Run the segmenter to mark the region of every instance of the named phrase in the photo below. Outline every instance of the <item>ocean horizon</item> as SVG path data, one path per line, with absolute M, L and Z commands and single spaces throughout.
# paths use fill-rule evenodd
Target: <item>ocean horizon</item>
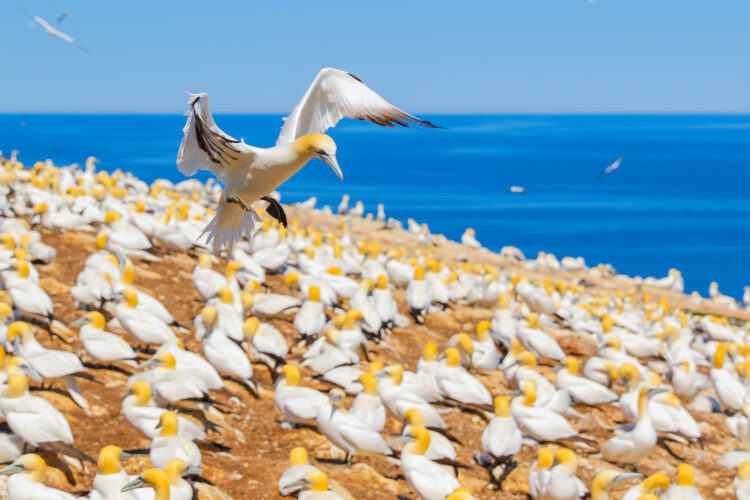
M 508 244 L 519 248 L 531 259 L 540 251 L 584 257 L 588 265 L 607 262 L 624 274 L 663 277 L 672 266 L 683 272 L 687 293 L 696 290 L 706 297 L 709 282 L 718 281 L 722 292 L 740 298 L 743 286 L 750 284 L 750 196 L 747 191 L 750 169 L 750 115 L 607 114 L 575 115 L 431 115 L 422 116 L 445 129 L 391 129 L 345 119 L 329 134 L 336 140 L 344 181 L 340 182 L 325 164 L 314 160 L 281 188 L 282 202 L 291 203 L 318 196 L 318 209 L 327 203 L 335 209 L 344 193 L 364 202 L 366 211 L 375 212 L 377 203 L 384 202 L 388 216 L 428 223 L 432 231 L 457 240 L 466 227 L 475 227 L 479 241 L 494 251 Z M 176 182 L 185 178 L 176 168 L 175 160 L 185 118 L 178 114 L 13 114 L 0 114 L 0 148 L 7 157 L 14 148 L 25 165 L 49 158 L 59 165 L 84 162 L 89 154 L 100 158 L 102 169 L 129 171 L 149 182 L 162 177 Z M 282 124 L 281 115 L 216 114 L 216 121 L 224 131 L 255 146 L 272 146 Z M 625 152 L 629 154 L 619 169 L 600 179 L 598 173 Z M 509 194 L 512 184 L 525 187 L 525 194 Z M 201 171 L 201 180 L 211 175 Z

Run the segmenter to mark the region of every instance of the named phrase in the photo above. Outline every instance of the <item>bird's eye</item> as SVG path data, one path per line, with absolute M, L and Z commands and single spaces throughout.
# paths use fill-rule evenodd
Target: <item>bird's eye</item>
M 317 154 L 323 156 L 328 156 L 328 153 L 321 149 L 317 151 Z

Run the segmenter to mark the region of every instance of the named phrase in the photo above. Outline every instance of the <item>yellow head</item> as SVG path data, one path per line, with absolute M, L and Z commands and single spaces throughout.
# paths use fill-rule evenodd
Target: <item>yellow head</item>
M 205 253 L 201 253 L 200 255 L 199 253 L 199 259 L 198 266 L 204 269 L 209 269 L 211 268 L 212 258 L 210 254 Z
M 738 469 L 738 476 L 741 480 L 746 481 L 750 480 L 750 462 L 746 461 L 741 463 Z
M 425 276 L 425 269 L 422 267 L 416 267 L 414 271 L 414 280 L 419 281 L 424 280 Z
M 208 331 L 215 329 L 218 324 L 218 312 L 214 306 L 207 306 L 202 309 L 201 314 L 201 318 L 203 323 Z
M 160 418 L 159 435 L 163 437 L 173 437 L 177 436 L 178 428 L 178 418 L 176 413 L 172 411 L 167 411 L 161 414 Z
M 324 492 L 328 490 L 328 479 L 325 473 L 321 471 L 316 469 L 308 472 L 305 478 L 308 484 L 307 490 L 313 492 L 320 493 Z
M 455 367 L 459 365 L 460 359 L 460 353 L 458 349 L 451 347 L 445 350 L 445 355 L 446 365 L 450 367 Z
M 721 343 L 717 347 L 714 357 L 714 367 L 718 369 L 722 368 L 727 349 L 725 344 Z
M 25 322 L 21 321 L 15 321 L 9 325 L 6 333 L 8 341 L 11 342 L 15 341 L 18 338 L 23 341 L 31 336 L 31 329 L 29 324 Z
M 319 302 L 320 300 L 320 291 L 319 287 L 315 286 L 311 286 L 308 292 L 309 296 L 309 300 L 313 302 Z
M 536 328 L 538 324 L 538 317 L 537 315 L 533 313 L 528 313 L 525 318 L 530 328 Z
M 562 362 L 569 374 L 574 375 L 578 374 L 579 368 L 579 364 L 577 360 L 570 356 L 565 357 Z
M 10 466 L 2 470 L 4 474 L 8 474 L 23 473 L 31 482 L 40 483 L 44 480 L 46 469 L 46 463 L 39 455 L 33 454 L 25 454 L 20 457 Z
M 537 389 L 536 382 L 532 379 L 528 379 L 524 384 L 522 388 L 522 392 L 524 396 L 524 400 L 523 402 L 524 406 L 530 407 L 534 405 L 537 395 Z
M 305 448 L 301 447 L 296 447 L 291 450 L 289 462 L 292 467 L 309 463 L 308 454 Z
M 494 400 L 494 410 L 495 416 L 499 417 L 504 418 L 510 417 L 510 399 L 506 396 L 497 396 Z
M 640 376 L 639 372 L 637 367 L 631 363 L 625 363 L 618 369 L 619 378 L 621 378 L 627 387 L 635 386 L 639 382 Z
M 568 469 L 572 472 L 575 472 L 577 468 L 578 460 L 577 456 L 575 452 L 567 448 L 559 448 L 555 455 L 555 459 L 563 466 Z
M 484 341 L 488 340 L 489 337 L 487 332 L 491 329 L 492 326 L 490 321 L 484 320 L 478 323 L 476 328 L 477 336 L 480 340 Z
M 363 386 L 365 394 L 372 395 L 377 395 L 377 378 L 371 373 L 366 372 L 360 375 L 359 379 Z
M 476 497 L 466 488 L 462 487 L 458 487 L 451 493 L 446 496 L 444 500 L 475 500 Z
M 467 354 L 472 354 L 474 350 L 474 346 L 472 340 L 468 335 L 464 333 L 456 334 L 456 339 L 457 345 L 461 347 Z
M 678 466 L 677 471 L 678 475 L 677 480 L 677 484 L 680 486 L 694 486 L 694 471 L 691 465 L 683 463 Z
M 26 394 L 28 387 L 28 382 L 26 376 L 21 373 L 11 373 L 8 377 L 8 381 L 4 396 L 7 398 L 13 399 L 21 397 Z
M 423 455 L 429 447 L 431 439 L 429 432 L 426 428 L 413 426 L 410 431 L 410 435 L 415 439 L 406 446 L 408 452 L 418 455 Z
M 145 381 L 141 380 L 137 381 L 131 386 L 130 391 L 135 397 L 135 405 L 141 407 L 147 405 L 151 398 L 152 394 L 149 384 Z
M 118 473 L 122 470 L 120 462 L 120 458 L 123 450 L 117 446 L 109 445 L 101 448 L 98 458 L 98 470 L 101 475 L 110 475 Z
M 219 290 L 218 293 L 221 303 L 226 304 L 233 304 L 234 300 L 234 296 L 232 292 L 229 288 L 225 287 Z
M 555 456 L 554 452 L 550 449 L 546 447 L 543 447 L 538 449 L 537 453 L 538 469 L 549 469 L 553 464 Z
M 518 360 L 521 366 L 531 369 L 535 368 L 537 364 L 537 360 L 534 354 L 529 351 L 522 351 L 518 356 Z
M 252 339 L 253 337 L 258 331 L 260 327 L 260 321 L 257 317 L 251 316 L 244 321 L 243 328 L 243 332 L 246 339 Z
M 300 376 L 300 372 L 298 367 L 294 365 L 289 364 L 282 366 L 281 373 L 285 380 L 287 386 L 296 386 L 299 384 Z
M 498 297 L 497 301 L 497 305 L 498 309 L 508 309 L 510 304 L 510 300 L 507 294 L 499 294 Z
M 100 231 L 97 235 L 96 240 L 96 244 L 97 248 L 101 250 L 105 249 L 107 245 L 108 235 L 105 231 Z
M 247 312 L 251 310 L 254 304 L 254 297 L 255 297 L 253 293 L 249 291 L 243 290 L 241 293 L 241 299 L 243 311 Z
M 417 408 L 411 408 L 405 412 L 404 416 L 404 420 L 410 425 L 414 427 L 424 427 L 424 419 L 422 414 Z
M 124 300 L 128 307 L 132 308 L 136 308 L 138 304 L 138 298 L 137 294 L 135 290 L 131 288 L 126 288 L 122 293 Z
M 656 473 L 649 476 L 642 482 L 641 487 L 642 491 L 647 493 L 656 494 L 657 491 L 659 495 L 660 493 L 668 489 L 670 483 L 668 477 L 663 473 Z
M 438 351 L 436 344 L 430 342 L 426 343 L 423 349 L 423 356 L 422 356 L 425 361 L 432 362 L 437 359 Z
M 385 275 L 379 275 L 377 278 L 377 288 L 380 290 L 387 290 L 388 288 L 388 281 Z

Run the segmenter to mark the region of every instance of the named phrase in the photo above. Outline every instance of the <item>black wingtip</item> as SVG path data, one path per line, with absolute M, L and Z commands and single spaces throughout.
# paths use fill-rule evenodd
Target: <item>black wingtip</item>
M 356 80 L 361 83 L 363 83 L 361 79 L 351 73 L 348 73 L 349 77 L 350 76 Z

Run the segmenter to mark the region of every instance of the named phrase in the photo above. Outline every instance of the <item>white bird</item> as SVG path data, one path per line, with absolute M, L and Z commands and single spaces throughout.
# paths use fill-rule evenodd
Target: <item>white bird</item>
M 181 172 L 187 175 L 194 175 L 198 169 L 208 169 L 226 185 L 221 197 L 216 215 L 206 228 L 208 244 L 213 243 L 215 249 L 230 247 L 242 236 L 250 236 L 254 226 L 252 215 L 244 213 L 257 199 L 268 200 L 277 215 L 284 215 L 280 205 L 267 196 L 298 171 L 312 158 L 319 158 L 328 164 L 339 178 L 343 176 L 336 160 L 336 143 L 323 133 L 344 117 L 355 118 L 389 126 L 414 123 L 429 127 L 435 126 L 394 107 L 352 75 L 338 69 L 324 68 L 317 76 L 301 100 L 286 119 L 275 146 L 268 148 L 253 147 L 228 135 L 219 129 L 210 113 L 207 94 L 191 95 L 183 139 L 176 162 Z
M 603 177 L 608 174 L 619 168 L 624 159 L 627 157 L 628 153 L 625 153 L 619 157 L 611 164 L 605 168 L 599 173 L 598 177 Z
M 598 383 L 578 375 L 578 371 L 579 367 L 578 362 L 575 358 L 568 356 L 561 363 L 556 382 L 559 389 L 567 391 L 574 400 L 592 406 L 613 402 L 618 399 L 618 395 L 606 387 Z
M 550 475 L 550 470 L 553 465 L 555 456 L 553 451 L 550 448 L 542 447 L 537 450 L 537 460 L 530 466 L 528 477 L 528 482 L 530 495 L 533 500 L 539 500 L 543 499 L 545 494 Z
M 325 406 L 328 402 L 328 396 L 314 389 L 299 386 L 300 372 L 296 366 L 287 364 L 282 367 L 281 376 L 277 382 L 274 398 L 276 405 L 286 421 L 291 424 L 305 424 L 316 419 L 319 408 Z
M 694 484 L 694 471 L 691 465 L 684 463 L 678 466 L 677 471 L 678 475 L 676 484 L 672 484 L 663 496 L 663 500 L 701 500 L 703 498 Z
M 511 414 L 524 434 L 528 435 L 539 441 L 555 441 L 576 436 L 579 434 L 563 416 L 550 409 L 534 406 L 536 399 L 536 383 L 533 379 L 529 379 L 522 386 L 522 395 L 513 399 L 511 403 Z
M 371 428 L 365 421 L 343 409 L 345 394 L 343 390 L 335 388 L 329 392 L 330 402 L 320 407 L 317 414 L 317 423 L 321 433 L 334 445 L 345 452 L 349 461 L 356 455 L 393 455 L 392 451 L 379 433 Z
M 151 388 L 146 381 L 140 380 L 132 384 L 121 405 L 122 413 L 130 423 L 148 437 L 152 439 L 157 436 L 161 415 L 168 410 L 156 405 L 152 398 Z M 191 440 L 206 438 L 206 432 L 202 427 L 191 420 L 178 415 L 178 431 L 179 435 Z
M 71 323 L 70 327 L 75 327 L 80 325 L 79 336 L 85 350 L 92 356 L 101 361 L 111 361 L 128 360 L 136 358 L 136 354 L 128 343 L 118 335 L 105 331 L 106 321 L 103 315 L 97 311 L 91 311 L 81 318 Z
M 303 337 L 315 335 L 323 331 L 326 322 L 326 318 L 324 308 L 320 300 L 320 289 L 316 286 L 310 286 L 308 300 L 302 303 L 294 319 L 294 326 L 298 333 Z
M 291 450 L 289 462 L 290 466 L 280 476 L 278 485 L 279 493 L 283 496 L 289 496 L 303 488 L 301 484 L 296 484 L 306 477 L 308 473 L 318 469 L 309 463 L 308 454 L 305 448 L 300 447 L 296 447 Z
M 476 238 L 475 230 L 472 228 L 467 228 L 464 232 L 461 237 L 461 243 L 466 246 L 474 248 L 481 248 L 481 244 Z
M 454 476 L 442 466 L 425 457 L 425 453 L 429 447 L 431 437 L 429 431 L 423 427 L 413 427 L 409 434 L 401 438 L 398 438 L 394 441 L 410 440 L 401 453 L 401 468 L 407 481 L 418 494 L 426 500 L 443 500 L 460 485 Z
M 385 424 L 386 418 L 386 410 L 377 391 L 377 379 L 372 373 L 363 373 L 359 379 L 364 389 L 355 398 L 350 409 L 350 413 L 364 421 L 374 430 L 378 432 L 382 430 Z
M 41 17 L 37 15 L 31 15 L 33 21 L 40 25 L 45 29 L 46 34 L 59 38 L 65 41 L 74 45 L 85 52 L 89 51 L 82 45 L 74 40 L 74 38 L 67 34 L 53 27 Z
M 27 454 L 22 456 L 10 465 L 0 470 L 0 475 L 11 475 L 6 484 L 7 497 L 11 500 L 76 500 L 78 497 L 63 491 L 47 486 L 43 484 L 46 468 L 46 463 L 41 457 L 35 454 Z
M 121 492 L 122 488 L 127 485 L 130 480 L 126 471 L 122 468 L 120 460 L 128 456 L 120 447 L 109 445 L 104 447 L 100 450 L 97 462 L 98 468 L 97 473 L 93 480 L 93 489 L 89 494 L 89 500 L 131 500 L 133 496 L 127 496 Z
M 25 375 L 18 373 L 11 373 L 8 378 L 8 383 L 0 400 L 0 410 L 4 415 L 11 430 L 32 445 L 48 442 L 61 442 L 69 445 L 73 443 L 73 435 L 69 424 L 63 415 L 51 404 L 41 397 L 33 396 L 28 393 L 28 383 Z
M 580 480 L 575 476 L 578 465 L 578 459 L 575 452 L 567 448 L 559 448 L 555 454 L 556 465 L 552 467 L 546 487 L 546 495 L 544 498 L 550 500 L 576 500 L 584 496 L 587 492 L 586 488 Z
M 159 433 L 152 441 L 149 455 L 151 461 L 154 466 L 163 469 L 170 460 L 177 458 L 186 462 L 189 466 L 196 467 L 201 467 L 202 459 L 200 450 L 197 445 L 190 440 L 183 437 L 178 434 L 178 419 L 176 414 L 172 411 L 166 411 L 160 417 L 160 425 Z
M 460 365 L 460 353 L 457 348 L 451 347 L 445 350 L 445 358 L 439 363 L 436 374 L 437 386 L 444 395 L 453 400 L 468 404 L 491 406 L 493 402 L 491 395 L 484 385 Z

